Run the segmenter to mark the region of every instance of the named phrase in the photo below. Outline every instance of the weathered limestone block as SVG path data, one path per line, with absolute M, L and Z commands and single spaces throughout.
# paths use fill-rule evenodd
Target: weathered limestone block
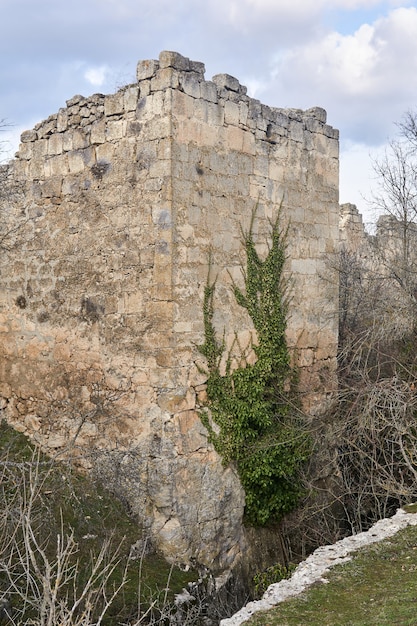
M 26 160 L 30 160 L 32 157 L 33 152 L 32 145 L 34 145 L 30 142 L 26 142 L 28 143 L 21 143 L 19 147 L 19 153 L 18 151 L 19 159 Z
M 290 137 L 292 141 L 300 142 L 304 142 L 304 130 L 303 125 L 298 122 L 298 120 L 296 121 L 291 121 L 289 129 Z
M 43 157 L 47 154 L 48 144 L 47 140 L 45 139 L 37 140 L 37 141 L 33 143 L 32 152 L 33 155 L 32 162 L 38 162 L 43 160 L 42 157 Z
M 41 184 L 41 195 L 45 198 L 58 197 L 61 195 L 62 185 L 62 177 L 57 176 L 50 178 L 46 181 Z
M 240 120 L 240 114 L 239 105 L 230 101 L 226 101 L 224 107 L 225 123 L 228 124 L 238 125 Z
M 201 97 L 208 102 L 217 103 L 218 101 L 217 87 L 215 83 L 209 81 L 205 81 L 200 84 L 201 93 Z
M 203 62 L 195 61 L 190 60 L 190 71 L 191 71 L 198 74 L 204 79 L 205 69 L 205 65 Z
M 72 152 L 68 154 L 68 162 L 69 170 L 71 174 L 76 174 L 81 172 L 85 169 L 85 165 L 82 153 L 80 152 Z
M 165 67 L 156 72 L 155 76 L 151 78 L 150 85 L 151 92 L 160 91 L 170 88 L 176 89 L 179 85 L 179 73 L 174 68 L 170 67 Z
M 171 125 L 170 120 L 164 117 L 160 119 L 152 119 L 147 125 L 146 132 L 147 130 L 147 136 L 150 141 L 158 139 L 162 139 L 171 136 Z
M 126 129 L 126 122 L 123 120 L 111 120 L 107 122 L 106 133 L 106 139 L 109 141 L 120 139 L 125 135 Z
M 72 150 L 79 150 L 84 148 L 88 148 L 90 144 L 88 135 L 80 129 L 76 129 L 71 132 L 72 138 Z
M 34 130 L 27 130 L 22 133 L 20 137 L 21 142 L 23 143 L 36 141 L 38 138 L 38 133 Z
M 187 73 L 182 76 L 179 82 L 181 87 L 185 93 L 195 98 L 201 98 L 201 81 L 198 79 L 200 78 L 198 74 L 191 73 Z
M 138 102 L 139 86 L 129 86 L 123 93 L 124 110 L 127 112 L 136 110 L 137 100 Z
M 115 115 L 122 114 L 124 110 L 124 92 L 119 92 L 105 97 L 104 104 L 104 112 L 106 116 L 111 116 Z
M 49 117 L 46 121 L 36 125 L 35 129 L 37 130 L 37 134 L 39 138 L 45 138 L 52 134 L 52 133 L 56 131 L 57 127 L 57 114 Z
M 176 52 L 166 51 L 162 51 L 159 56 L 159 65 L 161 69 L 169 68 L 173 68 L 184 71 L 190 71 L 190 60 L 187 58 Z
M 155 75 L 156 72 L 159 67 L 159 62 L 155 60 L 142 60 L 144 61 L 139 61 L 137 65 L 136 76 L 138 82 L 146 79 L 150 78 Z
M 50 136 L 48 140 L 48 154 L 51 155 L 58 155 L 62 153 L 63 149 L 63 138 L 62 134 L 55 134 L 51 136 Z
M 80 117 L 83 118 L 89 118 L 90 116 L 90 108 L 87 104 L 87 106 L 81 106 L 79 112 Z M 83 125 L 85 121 L 86 120 L 81 119 L 81 125 Z
M 232 91 L 239 92 L 240 84 L 238 80 L 234 77 L 228 74 L 218 74 L 212 77 L 212 81 L 220 88 L 224 88 Z
M 66 104 L 68 108 L 77 105 L 85 100 L 85 97 L 79 94 L 77 94 L 73 96 L 73 97 L 66 101 Z
M 191 96 L 179 91 L 173 91 L 172 96 L 172 103 L 175 108 L 181 116 L 188 118 L 192 118 L 194 114 L 194 101 Z
M 91 144 L 103 144 L 106 140 L 106 124 L 105 119 L 103 119 L 94 122 L 91 127 L 90 138 Z
M 313 107 L 307 110 L 306 109 L 305 116 L 308 117 L 312 117 L 318 120 L 324 124 L 326 124 L 327 120 L 327 113 L 324 108 L 318 107 Z
M 148 97 L 146 102 L 148 114 L 147 116 L 142 116 L 142 119 L 152 119 L 163 114 L 165 110 L 165 95 L 163 91 L 159 91 L 154 93 Z

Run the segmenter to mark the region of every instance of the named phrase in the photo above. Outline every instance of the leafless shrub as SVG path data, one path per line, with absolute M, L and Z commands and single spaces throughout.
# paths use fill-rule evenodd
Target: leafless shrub
M 79 557 L 79 547 L 74 537 L 73 531 L 65 529 L 63 522 L 55 538 L 48 531 L 48 508 L 43 506 L 45 502 L 44 484 L 49 470 L 41 465 L 39 455 L 34 455 L 30 461 L 18 463 L 3 459 L 0 464 L 0 486 L 2 501 L 2 509 L 0 513 L 0 574 L 3 614 L 13 626 L 89 626 L 93 624 L 101 624 L 112 603 L 126 582 L 125 575 L 118 584 L 113 585 L 112 576 L 120 558 L 119 548 L 112 548 L 110 539 L 105 540 L 98 554 L 92 557 L 89 568 L 82 572 Z
M 371 248 L 370 258 L 361 258 L 353 251 L 342 253 L 340 280 L 341 326 L 339 349 L 339 397 L 331 419 L 334 426 L 334 437 L 337 444 L 337 470 L 340 476 L 339 489 L 335 496 L 343 510 L 350 532 L 356 532 L 367 529 L 374 522 L 395 512 L 397 507 L 417 497 L 417 397 L 415 391 L 416 364 L 415 347 L 416 338 L 415 275 L 415 253 L 412 245 L 415 235 L 414 206 L 405 195 L 397 200 L 404 210 L 403 223 L 391 225 L 392 217 L 397 209 L 394 203 L 388 229 L 378 235 Z M 394 185 L 397 164 L 385 160 L 381 166 L 380 175 L 386 174 L 382 185 Z M 406 159 L 405 151 L 397 153 L 397 158 Z M 404 170 L 400 169 L 397 175 L 406 176 Z M 394 202 L 387 192 L 386 200 Z
M 171 572 L 163 588 L 150 590 L 147 586 L 145 557 L 149 554 L 145 540 L 136 551 L 130 549 L 132 541 L 116 540 L 100 525 L 105 538 L 100 546 L 97 535 L 84 536 L 77 524 L 84 528 L 84 512 L 78 490 L 80 485 L 67 467 L 36 453 L 27 460 L 7 456 L 0 450 L 0 496 L 2 503 L 0 514 L 0 619 L 13 626 L 87 626 L 118 623 L 129 625 L 203 624 L 207 626 L 218 624 L 221 618 L 229 616 L 239 608 L 245 599 L 238 594 L 239 585 L 218 590 L 212 575 L 207 571 L 201 572 L 201 578 L 172 600 Z M 98 404 L 109 401 L 109 393 L 97 385 L 95 398 Z M 57 507 L 61 514 L 61 521 L 57 523 Z M 73 520 L 74 530 L 70 527 L 68 519 Z M 137 580 L 137 590 L 132 582 Z
M 312 442 L 312 450 L 311 455 L 303 469 L 302 484 L 304 495 L 297 509 L 292 513 L 284 518 L 281 524 L 282 541 L 285 549 L 285 566 L 304 560 L 313 550 L 322 545 L 331 544 L 337 541 L 349 533 L 345 523 L 345 513 L 340 503 L 341 478 L 337 463 L 337 446 L 335 438 L 335 430 L 332 422 L 333 416 L 327 415 L 322 418 L 316 417 L 314 421 L 310 421 L 309 432 Z
M 364 530 L 377 520 L 392 514 L 400 506 L 417 498 L 417 397 L 413 383 L 408 383 L 394 376 L 372 382 L 365 386 L 347 391 L 342 399 L 342 417 L 337 434 L 338 446 L 338 465 L 342 479 L 342 492 L 340 498 L 353 533 Z

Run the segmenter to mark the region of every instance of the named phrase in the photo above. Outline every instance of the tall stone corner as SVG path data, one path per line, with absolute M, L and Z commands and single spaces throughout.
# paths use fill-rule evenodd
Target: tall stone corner
M 233 76 L 221 73 L 206 81 L 204 64 L 166 50 L 156 60 L 140 61 L 135 82 L 110 95 L 74 96 L 54 115 L 22 134 L 19 152 L 10 166 L 13 193 L 7 212 L 15 227 L 13 244 L 2 254 L 0 327 L 2 396 L 9 421 L 47 449 L 76 456 L 80 465 L 104 478 L 107 485 L 126 499 L 152 541 L 171 559 L 189 563 L 192 558 L 219 571 L 233 566 L 240 559 L 244 543 L 242 528 L 244 493 L 232 468 L 225 468 L 212 447 L 199 417 L 205 394 L 204 362 L 197 348 L 203 341 L 203 298 L 211 257 L 211 270 L 217 277 L 215 329 L 230 343 L 236 335 L 243 344 L 254 334 L 250 321 L 234 300 L 231 280 L 241 281 L 244 258 L 241 232 L 248 228 L 256 206 L 254 227 L 259 253 L 266 253 L 271 220 L 281 211 L 284 226 L 288 228 L 287 272 L 292 289 L 287 341 L 300 371 L 300 388 L 305 409 L 313 412 L 324 406 L 336 383 L 338 284 L 335 260 L 339 236 L 338 177 L 338 132 L 327 124 L 325 111 L 317 106 L 306 111 L 270 107 L 248 96 L 246 88 Z

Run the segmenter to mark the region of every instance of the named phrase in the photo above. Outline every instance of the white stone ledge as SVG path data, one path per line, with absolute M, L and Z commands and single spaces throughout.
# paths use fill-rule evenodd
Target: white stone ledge
M 316 582 L 322 582 L 324 574 L 336 565 L 351 560 L 351 554 L 361 548 L 383 540 L 391 536 L 410 525 L 417 525 L 417 514 L 407 513 L 400 508 L 393 517 L 381 520 L 375 523 L 368 531 L 347 537 L 331 545 L 319 547 L 304 561 L 299 564 L 291 578 L 283 580 L 277 583 L 270 585 L 261 600 L 249 603 L 230 618 L 225 619 L 220 622 L 221 626 L 237 626 L 249 620 L 256 612 L 268 610 L 287 599 L 299 594 Z

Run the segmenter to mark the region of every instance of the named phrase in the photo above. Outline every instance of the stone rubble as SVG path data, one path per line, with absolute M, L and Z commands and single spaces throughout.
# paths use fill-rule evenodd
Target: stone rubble
M 390 537 L 410 525 L 417 525 L 417 515 L 412 513 L 406 513 L 403 509 L 399 509 L 393 517 L 380 520 L 373 525 L 368 531 L 347 537 L 331 545 L 319 547 L 304 561 L 299 564 L 290 579 L 286 579 L 269 586 L 262 599 L 249 603 L 231 617 L 220 621 L 221 626 L 237 626 L 249 620 L 255 612 L 268 610 L 289 598 L 297 595 L 316 582 L 326 582 L 324 575 L 331 567 L 351 560 L 351 554 L 361 548 Z

